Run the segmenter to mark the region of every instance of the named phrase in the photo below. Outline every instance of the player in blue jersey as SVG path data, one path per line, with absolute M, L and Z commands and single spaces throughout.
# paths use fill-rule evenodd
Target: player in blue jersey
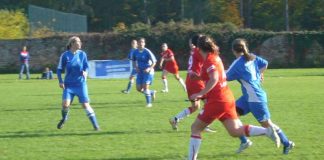
M 143 38 L 139 38 L 138 41 L 138 49 L 134 51 L 132 59 L 135 64 L 136 69 L 137 73 L 136 83 L 137 91 L 138 91 L 144 94 L 146 99 L 147 107 L 152 107 L 152 98 L 154 101 L 155 97 L 155 90 L 150 90 L 150 88 L 149 88 L 152 83 L 154 75 L 154 65 L 155 67 L 157 61 L 155 56 L 154 55 L 149 49 L 145 48 L 145 39 Z
M 63 89 L 62 104 L 62 118 L 56 128 L 61 129 L 68 118 L 69 110 L 70 105 L 72 100 L 75 95 L 79 98 L 79 101 L 82 105 L 95 130 L 100 130 L 95 114 L 94 110 L 92 108 L 89 103 L 88 89 L 86 81 L 87 77 L 88 65 L 87 56 L 85 52 L 81 50 L 81 41 L 79 37 L 74 36 L 69 39 L 67 45 L 67 49 L 60 57 L 59 63 L 57 69 L 57 75 L 59 82 L 59 86 Z M 65 72 L 65 77 L 63 82 L 62 78 L 62 75 L 61 75 L 64 70 Z
M 135 63 L 133 63 L 132 59 L 134 51 L 137 49 L 137 42 L 136 40 L 132 40 L 131 45 L 132 48 L 131 49 L 128 55 L 128 60 L 130 60 L 132 67 L 131 74 L 130 72 L 129 80 L 126 90 L 124 90 L 121 92 L 126 94 L 130 93 L 130 91 L 134 82 L 134 79 L 136 75 L 137 74 L 136 69 Z
M 283 153 L 288 154 L 290 150 L 294 147 L 294 143 L 288 139 L 282 130 L 270 120 L 270 113 L 268 107 L 267 100 L 267 96 L 261 85 L 263 78 L 263 73 L 267 68 L 268 62 L 260 57 L 255 55 L 248 52 L 247 43 L 244 39 L 235 39 L 232 44 L 232 49 L 234 54 L 237 58 L 231 65 L 226 74 L 228 81 L 237 80 L 241 84 L 242 94 L 243 94 L 236 102 L 236 110 L 239 115 L 247 115 L 250 111 L 253 115 L 262 126 L 266 128 L 272 125 L 275 129 L 280 138 L 280 140 L 283 145 Z M 252 142 L 244 136 L 240 137 L 241 143 L 237 153 L 241 152 L 252 145 Z

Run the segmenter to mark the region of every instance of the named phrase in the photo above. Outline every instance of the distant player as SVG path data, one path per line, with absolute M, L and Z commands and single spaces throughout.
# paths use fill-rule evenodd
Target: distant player
M 130 91 L 134 82 L 134 79 L 137 73 L 136 70 L 135 62 L 134 64 L 132 59 L 134 51 L 137 49 L 137 42 L 136 40 L 132 40 L 131 43 L 131 47 L 132 47 L 128 55 L 128 59 L 130 60 L 132 66 L 132 70 L 129 77 L 129 82 L 127 86 L 126 90 L 124 90 L 121 92 L 126 94 L 130 93 Z
M 22 76 L 25 69 L 26 69 L 26 78 L 27 80 L 30 79 L 29 65 L 29 61 L 30 57 L 28 50 L 27 52 L 27 48 L 28 47 L 24 46 L 22 51 L 20 52 L 20 56 L 19 56 L 20 58 L 21 66 L 20 68 L 19 79 L 22 79 Z
M 206 96 L 207 101 L 202 112 L 200 112 L 198 116 L 191 126 L 191 136 L 190 140 L 189 149 L 188 160 L 196 160 L 198 155 L 199 150 L 202 139 L 201 138 L 201 134 L 204 129 L 216 119 L 220 120 L 226 129 L 229 134 L 234 137 L 245 136 L 257 136 L 266 135 L 274 141 L 275 141 L 277 147 L 281 146 L 280 145 L 280 140 L 276 132 L 273 127 L 266 128 L 250 125 L 242 125 L 241 121 L 238 119 L 235 108 L 235 100 L 233 95 L 230 89 L 228 88 L 226 80 L 226 75 L 224 69 L 223 64 L 219 56 L 218 48 L 211 38 L 207 36 L 203 36 L 199 38 L 198 43 L 199 52 L 203 57 L 204 61 L 202 66 L 201 77 L 206 83 L 205 88 L 199 92 L 195 94 L 191 95 L 190 100 L 196 100 Z
M 94 110 L 92 108 L 89 103 L 88 89 L 86 80 L 87 80 L 88 65 L 87 56 L 85 52 L 81 50 L 81 41 L 79 37 L 74 36 L 69 39 L 67 45 L 67 49 L 60 57 L 59 63 L 57 69 L 57 75 L 59 82 L 59 86 L 63 89 L 62 102 L 62 118 L 59 122 L 57 126 L 58 129 L 61 129 L 67 120 L 68 119 L 69 109 L 71 102 L 76 95 L 79 99 L 80 104 L 81 103 L 83 108 L 91 122 L 95 130 L 100 130 L 95 114 Z M 61 73 L 65 70 L 65 77 L 63 82 Z
M 283 145 L 283 154 L 288 154 L 290 150 L 294 147 L 294 142 L 288 140 L 288 139 L 282 130 L 278 126 L 271 122 L 270 118 L 270 114 L 267 102 L 267 97 L 265 92 L 262 88 L 261 84 L 263 77 L 263 73 L 267 68 L 268 62 L 260 57 L 255 55 L 248 52 L 247 43 L 244 39 L 235 39 L 232 44 L 232 49 L 234 54 L 237 58 L 232 64 L 226 73 L 228 81 L 237 80 L 241 85 L 243 95 L 236 101 L 236 110 L 239 115 L 245 115 L 251 112 L 253 115 L 262 126 L 266 128 L 271 126 L 274 127 Z M 252 142 L 244 136 L 240 137 L 241 143 L 237 153 L 241 152 L 245 149 L 252 145 Z
M 192 94 L 200 92 L 205 86 L 204 82 L 200 79 L 201 68 L 203 63 L 203 58 L 199 53 L 199 52 L 198 48 L 196 48 L 198 40 L 202 35 L 198 34 L 192 37 L 189 41 L 189 45 L 191 49 L 191 51 L 188 63 L 188 72 L 186 78 L 186 85 L 188 97 L 189 99 Z M 183 119 L 193 113 L 200 108 L 200 101 L 198 100 L 196 101 L 191 101 L 191 106 L 190 106 L 179 113 L 174 117 L 172 117 L 169 121 L 171 125 L 174 130 L 178 130 L 178 123 Z M 215 131 L 208 127 L 207 128 L 206 126 L 205 131 L 210 132 L 215 132 Z
M 134 51 L 132 59 L 135 64 L 137 73 L 136 82 L 136 86 L 137 90 L 145 95 L 147 105 L 145 106 L 148 107 L 152 107 L 152 98 L 154 101 L 155 97 L 155 90 L 150 90 L 150 86 L 152 83 L 154 76 L 154 65 L 155 67 L 157 61 L 155 56 L 154 55 L 149 49 L 145 48 L 145 39 L 143 38 L 139 38 L 138 43 L 138 47 L 139 48 Z
M 159 67 L 163 70 L 162 75 L 162 80 L 164 87 L 165 88 L 161 91 L 165 93 L 166 93 L 169 91 L 168 87 L 167 74 L 169 73 L 174 74 L 175 77 L 179 82 L 185 91 L 186 91 L 186 87 L 184 82 L 182 78 L 179 75 L 178 70 L 178 66 L 174 56 L 174 54 L 172 50 L 167 47 L 169 46 L 165 43 L 164 42 L 161 46 L 162 50 L 160 63 Z M 164 62 L 164 67 L 163 65 Z

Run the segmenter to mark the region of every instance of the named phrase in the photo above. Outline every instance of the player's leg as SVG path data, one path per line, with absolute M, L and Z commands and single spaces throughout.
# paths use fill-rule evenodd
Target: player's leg
M 129 80 L 126 90 L 121 91 L 126 94 L 130 93 L 130 91 L 134 83 L 134 81 L 136 74 L 136 70 L 133 70 L 129 78 Z
M 25 67 L 25 64 L 21 64 L 19 75 L 19 79 L 22 79 L 23 72 Z
M 73 100 L 74 95 L 70 90 L 69 88 L 65 88 L 63 91 L 62 100 L 62 104 L 61 115 L 62 117 L 57 126 L 58 130 L 59 129 L 63 128 L 65 122 L 67 121 L 69 113 L 69 109 L 71 102 L 72 98 Z
M 185 83 L 181 77 L 180 77 L 178 72 L 177 71 L 174 75 L 176 79 L 176 81 L 177 79 L 183 88 L 185 92 L 186 91 L 187 91 Z
M 186 108 L 180 112 L 175 116 L 170 119 L 169 121 L 172 127 L 172 129 L 177 130 L 178 130 L 178 123 L 183 119 L 193 113 L 200 108 L 200 101 L 191 101 L 191 106 L 187 108 Z
M 249 103 L 245 101 L 243 97 L 241 97 L 237 100 L 236 101 L 236 113 L 240 116 L 242 116 L 248 114 L 250 112 L 249 107 Z M 239 147 L 236 152 L 236 153 L 240 153 L 251 146 L 253 144 L 252 141 L 251 141 L 245 136 L 240 136 L 239 138 L 241 142 Z M 242 126 L 243 125 L 240 120 L 239 124 L 240 123 L 241 123 L 240 126 Z
M 267 103 L 264 103 L 250 102 L 250 109 L 253 115 L 256 119 L 262 126 L 266 128 L 271 127 L 275 128 L 275 129 L 277 133 L 280 138 L 280 140 L 284 147 L 284 151 L 283 152 L 284 154 L 288 154 L 289 150 L 292 149 L 293 145 L 294 145 L 292 141 L 289 141 L 289 140 L 282 130 L 275 124 L 270 120 L 270 111 L 269 111 Z
M 208 123 L 206 123 L 198 118 L 196 118 L 195 122 L 192 124 L 191 129 L 191 136 L 189 145 L 188 160 L 196 160 L 198 155 L 198 154 L 202 139 L 201 137 L 201 133 L 208 125 Z
M 168 91 L 168 84 L 167 77 L 168 71 L 164 69 L 162 72 L 162 78 L 161 76 L 162 80 L 163 86 L 162 92 L 167 93 Z
M 98 125 L 97 119 L 95 113 L 93 109 L 90 105 L 89 103 L 90 101 L 88 94 L 88 90 L 87 85 L 83 85 L 77 88 L 78 92 L 77 94 L 79 98 L 79 102 L 83 105 L 82 106 L 94 129 L 98 131 L 99 129 L 100 131 L 99 123 Z
M 28 63 L 25 63 L 26 67 L 26 79 L 30 79 L 29 65 Z

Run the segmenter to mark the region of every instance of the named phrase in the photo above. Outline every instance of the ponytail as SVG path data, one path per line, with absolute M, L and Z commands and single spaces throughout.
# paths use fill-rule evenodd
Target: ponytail
M 254 59 L 255 57 L 249 53 L 247 41 L 245 39 L 237 38 L 239 39 L 235 39 L 232 44 L 232 50 L 237 53 L 243 53 L 243 55 L 246 60 L 246 61 L 250 61 Z

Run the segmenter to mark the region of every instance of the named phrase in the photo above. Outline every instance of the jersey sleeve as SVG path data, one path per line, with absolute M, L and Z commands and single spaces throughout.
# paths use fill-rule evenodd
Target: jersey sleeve
M 136 61 L 136 58 L 137 50 L 134 50 L 130 56 L 132 58 L 129 58 L 133 61 Z
M 87 58 L 87 54 L 84 52 L 83 51 L 84 56 L 83 67 L 83 71 L 86 71 L 87 72 L 89 68 L 88 59 Z
M 228 69 L 227 68 L 226 75 L 227 81 L 231 81 L 239 79 L 239 77 L 237 69 L 237 65 L 236 65 L 238 60 L 235 60 Z
M 267 67 L 268 63 L 268 61 L 258 56 L 256 56 L 256 61 L 259 69 L 263 69 L 261 68 Z
M 64 56 L 64 52 L 60 57 L 59 62 L 57 69 L 57 77 L 59 81 L 59 83 L 63 83 L 62 75 L 62 71 L 65 69 L 66 63 Z
M 153 62 L 151 63 L 156 63 L 157 61 L 155 56 L 151 51 L 147 49 L 147 51 L 151 61 Z
M 133 58 L 133 56 L 132 56 L 135 50 L 133 49 L 131 49 L 129 53 L 127 58 L 129 59 L 127 60 L 132 60 Z

